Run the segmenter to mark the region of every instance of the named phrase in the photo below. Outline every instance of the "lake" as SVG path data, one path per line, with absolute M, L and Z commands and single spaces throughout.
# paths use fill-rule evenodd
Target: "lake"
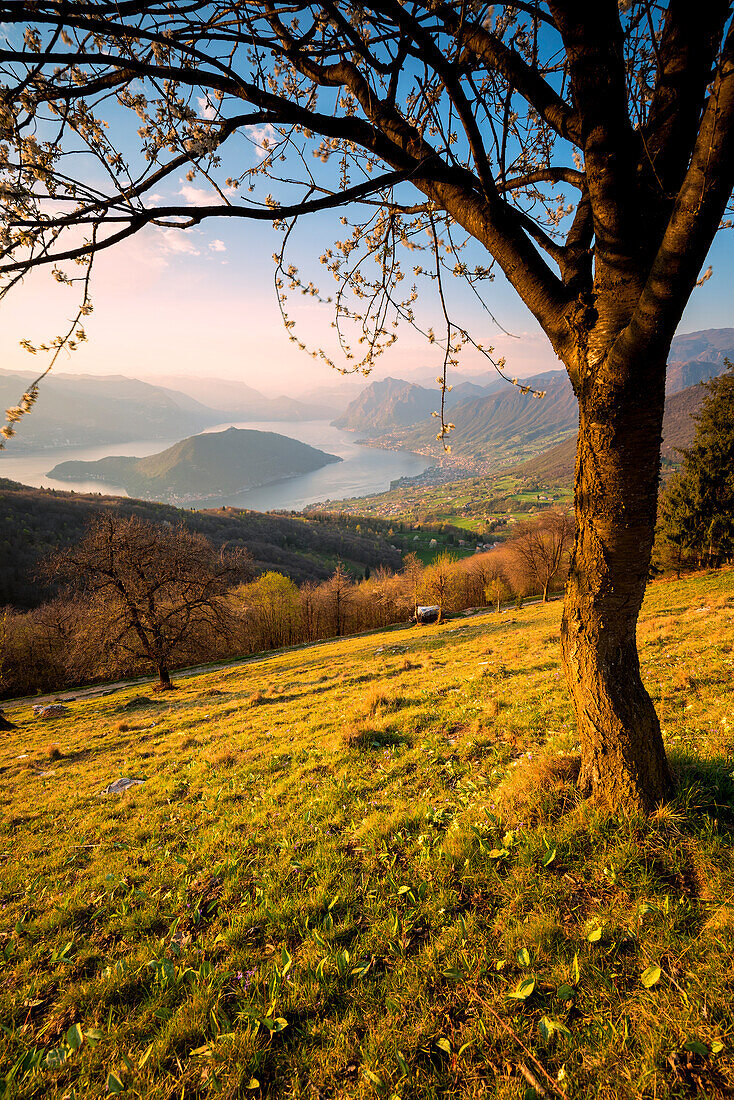
M 300 511 L 309 503 L 367 495 L 388 489 L 391 481 L 404 476 L 417 476 L 431 464 L 431 459 L 406 451 L 392 451 L 359 445 L 353 434 L 334 428 L 327 420 L 300 422 L 227 422 L 205 429 L 209 432 L 224 430 L 231 426 L 278 433 L 298 440 L 340 457 L 343 461 L 303 475 L 241 493 L 196 503 L 197 509 L 226 505 L 264 511 L 279 509 Z M 171 439 L 101 445 L 85 448 L 58 448 L 13 455 L 12 442 L 5 451 L 0 452 L 0 476 L 32 486 L 117 495 L 128 495 L 121 488 L 98 481 L 59 481 L 48 477 L 48 471 L 61 461 L 74 460 L 93 461 L 110 455 L 142 457 L 162 451 L 178 440 Z

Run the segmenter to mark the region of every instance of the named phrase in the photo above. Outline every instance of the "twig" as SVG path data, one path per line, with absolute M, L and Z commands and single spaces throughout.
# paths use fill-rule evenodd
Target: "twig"
M 517 1034 L 499 1015 L 492 1007 L 489 1003 L 482 998 L 474 990 L 468 989 L 469 995 L 473 997 L 481 1003 L 497 1020 L 505 1031 L 509 1033 L 532 1061 L 549 1083 L 556 1094 L 560 1096 L 563 1100 L 569 1100 L 569 1096 L 565 1093 L 523 1042 Z M 522 1069 L 522 1063 L 518 1068 Z
M 528 1067 L 523 1062 L 519 1062 L 517 1068 L 521 1074 L 532 1088 L 542 1097 L 546 1097 L 547 1093 L 536 1077 Z

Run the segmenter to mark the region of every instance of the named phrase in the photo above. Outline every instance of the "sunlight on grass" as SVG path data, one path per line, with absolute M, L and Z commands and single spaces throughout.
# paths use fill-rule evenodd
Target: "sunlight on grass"
M 528 1065 L 548 1095 L 619 1097 L 719 1096 L 734 1079 L 732 932 L 734 571 L 651 585 L 640 628 L 641 659 L 681 787 L 675 801 L 648 820 L 615 821 L 575 798 L 575 727 L 558 660 L 559 603 L 334 641 L 178 680 L 178 691 L 154 697 L 144 685 L 70 703 L 70 714 L 47 722 L 34 718 L 30 704 L 8 709 L 19 729 L 6 734 L 2 747 L 1 1062 L 7 1096 L 77 1098 L 123 1091 L 138 1097 L 523 1097 L 529 1086 L 519 1066 Z M 100 792 L 122 775 L 145 780 L 117 798 Z

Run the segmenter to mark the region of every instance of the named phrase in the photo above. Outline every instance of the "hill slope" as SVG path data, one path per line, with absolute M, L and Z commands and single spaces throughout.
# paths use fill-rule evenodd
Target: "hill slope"
M 695 432 L 695 416 L 700 409 L 704 396 L 704 389 L 698 384 L 667 397 L 663 424 L 663 438 L 661 452 L 664 463 L 674 463 L 678 461 L 677 449 L 690 446 Z M 514 476 L 531 478 L 560 485 L 571 484 L 574 477 L 577 436 L 574 434 L 535 457 L 510 469 L 508 473 Z
M 672 341 L 667 370 L 666 391 L 669 394 L 677 392 L 697 383 L 719 375 L 724 371 L 724 357 L 734 360 L 734 328 L 702 330 L 677 336 Z
M 450 436 L 451 449 L 460 454 L 498 452 L 513 444 L 536 446 L 564 435 L 576 426 L 578 417 L 576 400 L 569 380 L 564 372 L 558 371 L 540 375 L 524 381 L 535 388 L 545 391 L 545 398 L 539 399 L 522 393 L 518 386 L 507 385 L 503 390 L 464 402 L 452 409 L 451 417 L 457 426 Z M 405 447 L 435 447 L 435 426 L 432 422 L 407 432 L 403 436 Z
M 280 434 L 232 427 L 224 431 L 200 434 L 181 441 L 162 452 L 143 458 L 113 456 L 92 462 L 74 461 L 61 462 L 48 475 L 58 480 L 97 480 L 121 486 L 129 493 L 145 499 L 181 503 L 219 497 L 315 470 L 342 459 Z
M 330 577 L 338 560 L 353 565 L 360 574 L 366 565 L 373 569 L 382 565 L 399 570 L 403 561 L 400 553 L 391 548 L 388 539 L 389 524 L 376 520 L 291 517 L 228 509 L 193 511 L 133 499 L 28 488 L 0 479 L 0 605 L 34 607 L 49 596 L 49 589 L 37 575 L 39 560 L 78 541 L 95 515 L 111 510 L 123 517 L 134 515 L 154 523 L 184 524 L 190 530 L 207 536 L 216 546 L 244 547 L 251 552 L 257 571 L 275 570 L 286 574 L 298 583 Z
M 350 638 L 177 680 L 179 690 L 163 698 L 141 685 L 70 702 L 68 715 L 43 722 L 28 703 L 8 708 L 17 730 L 4 733 L 0 749 L 3 784 L 3 871 L 0 1066 L 18 1098 L 98 1097 L 121 1087 L 148 1100 L 187 1096 L 376 1098 L 511 1100 L 528 1094 L 523 1072 L 542 1075 L 545 1095 L 616 1100 L 722 1097 L 734 1071 L 730 1039 L 734 876 L 732 752 L 734 573 L 650 586 L 640 625 L 641 660 L 681 785 L 679 798 L 648 820 L 618 820 L 576 800 L 572 778 L 575 732 L 558 660 L 559 602 L 518 612 Z M 122 775 L 145 780 L 121 797 L 99 795 Z M 679 1076 L 690 1065 L 700 1086 L 684 1087 Z

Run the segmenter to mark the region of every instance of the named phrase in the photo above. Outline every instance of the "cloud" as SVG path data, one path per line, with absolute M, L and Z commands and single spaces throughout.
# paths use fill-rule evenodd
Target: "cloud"
M 216 116 L 217 112 L 216 108 L 207 97 L 197 97 L 198 105 L 199 105 L 200 117 L 209 120 L 213 120 Z
M 162 246 L 164 252 L 176 254 L 198 256 L 200 252 L 191 236 L 191 230 L 178 230 L 174 228 L 163 229 L 159 227 L 158 232 L 158 239 Z
M 180 186 L 177 193 L 183 198 L 188 205 L 199 206 L 221 205 L 223 201 L 219 192 L 214 190 L 195 186 L 191 183 L 183 180 L 179 180 Z M 236 188 L 224 186 L 221 190 L 226 197 L 232 197 L 237 193 Z
M 259 159 L 264 159 L 268 153 L 272 151 L 272 147 L 277 137 L 277 133 L 272 125 L 268 123 L 264 126 L 251 128 L 248 135 L 252 141 L 255 147 L 255 151 Z
M 208 206 L 220 201 L 216 193 L 209 189 L 200 188 L 192 185 L 191 183 L 181 181 L 182 184 L 178 192 L 187 204 L 195 206 Z
M 211 251 L 216 252 L 222 252 L 226 251 L 226 246 L 222 240 L 218 239 L 215 239 L 210 242 L 209 247 Z

